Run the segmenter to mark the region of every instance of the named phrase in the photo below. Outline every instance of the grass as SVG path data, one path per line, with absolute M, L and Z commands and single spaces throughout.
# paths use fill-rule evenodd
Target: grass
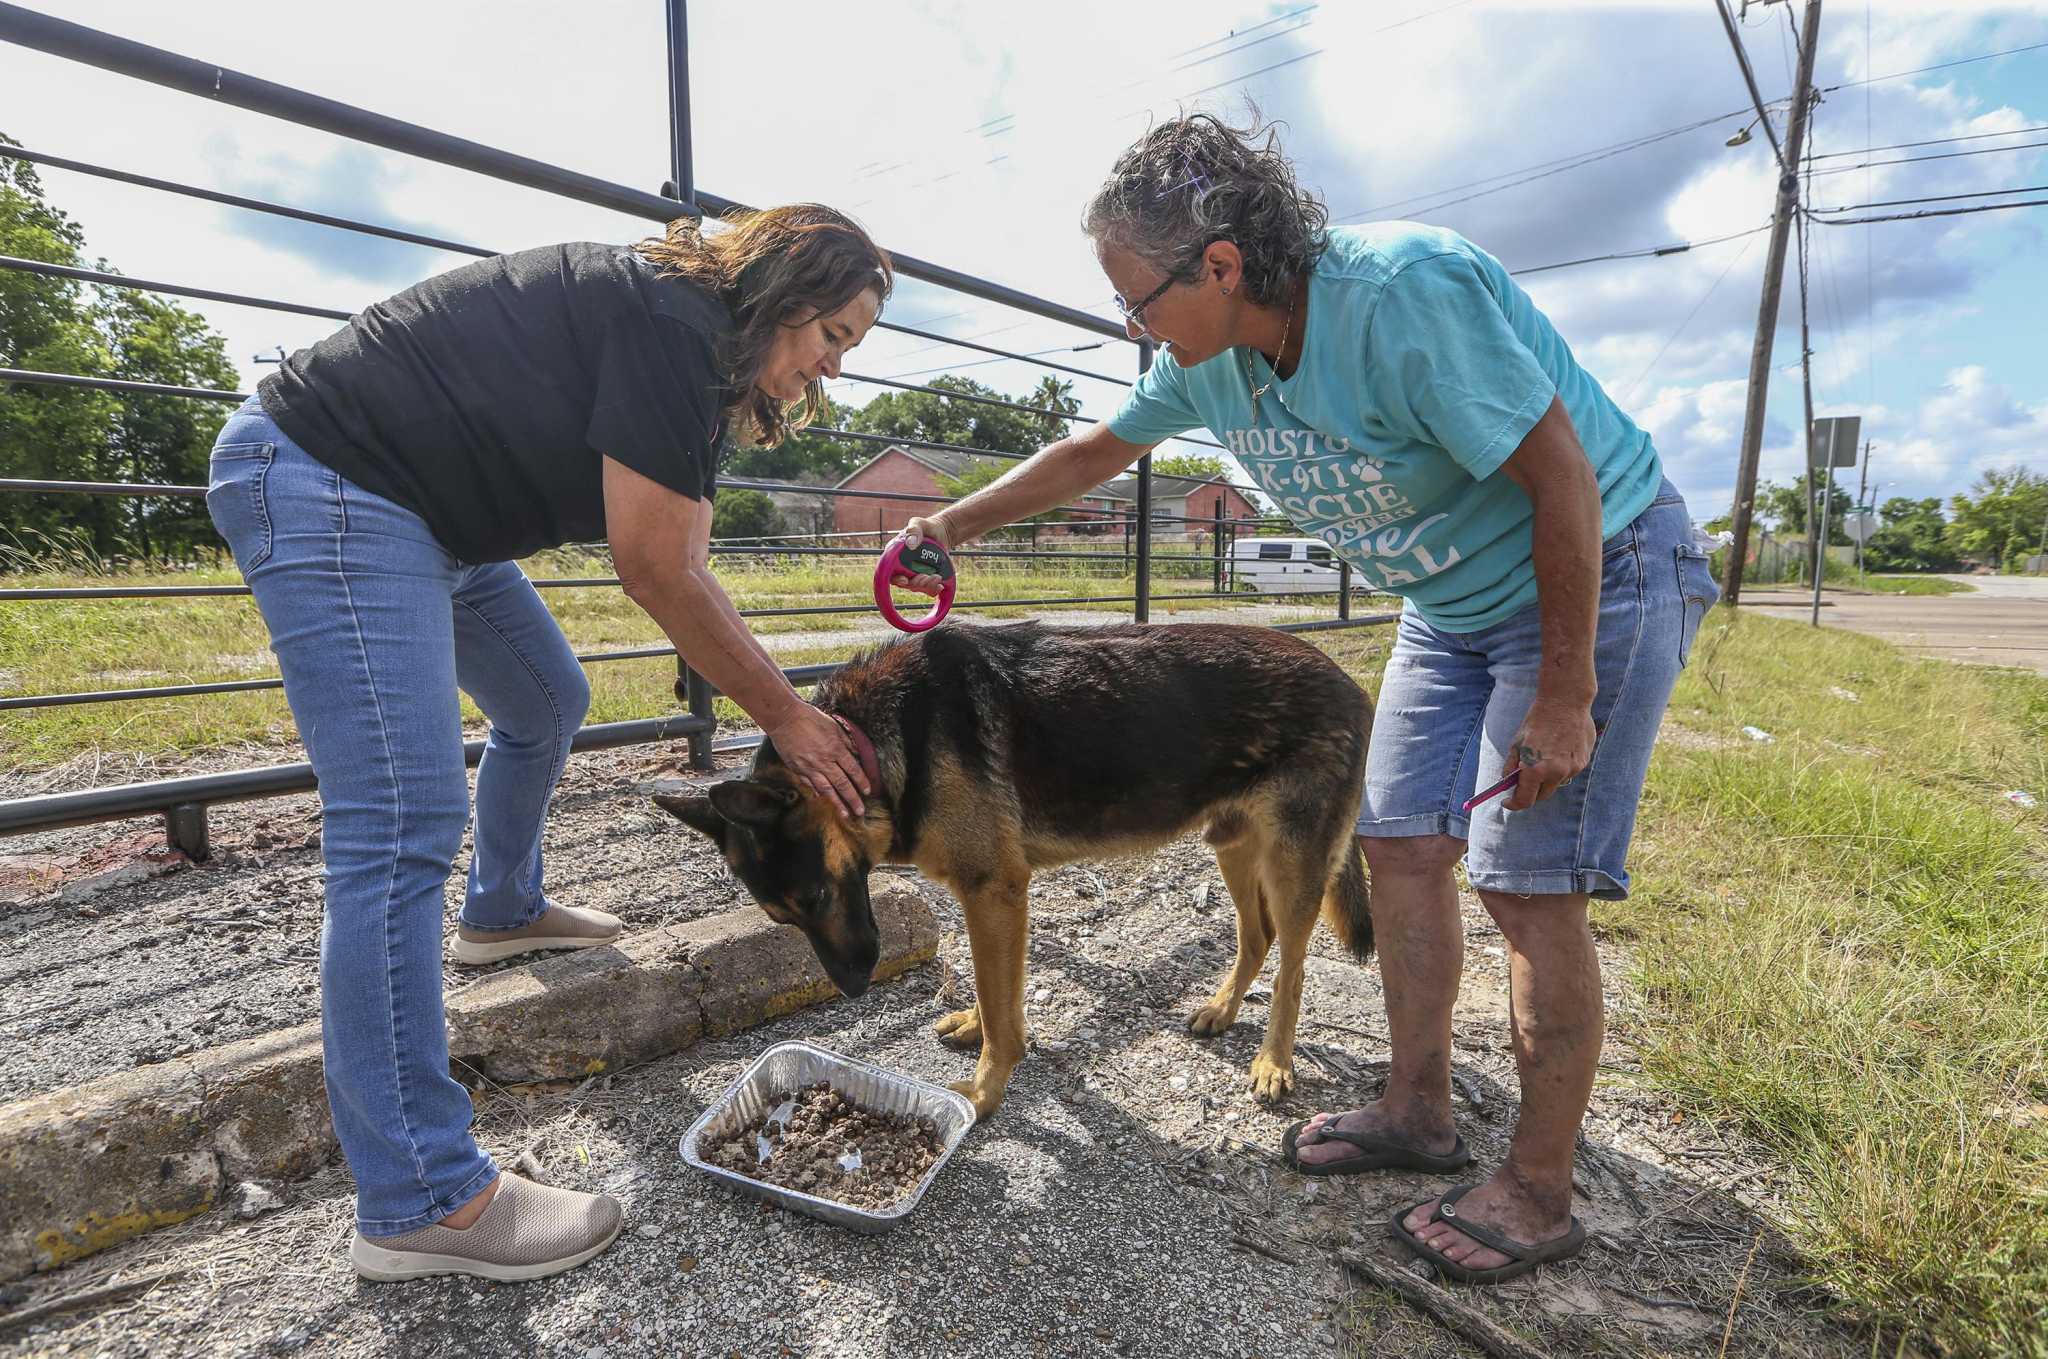
M 1799 1190 L 1784 1224 L 1815 1275 L 1858 1319 L 1945 1353 L 2048 1355 L 2048 895 L 2043 816 L 2003 800 L 2010 788 L 2048 794 L 2048 680 L 1912 659 L 1871 638 L 1716 611 L 1672 702 L 1672 722 L 1704 738 L 1664 744 L 1653 766 L 1634 857 L 1639 892 L 1596 913 L 1601 927 L 1630 936 L 1647 1011 L 1639 1026 L 1647 1076 L 1696 1113 L 1736 1125 L 1791 1171 Z M 1742 737 L 1745 724 L 1773 734 L 1770 745 Z
M 276 667 L 256 605 L 247 597 L 20 602 L 0 606 L 0 696 L 64 693 L 275 677 Z M 88 753 L 169 758 L 249 744 L 289 745 L 297 736 L 280 690 L 17 710 L 0 723 L 0 768 L 43 770 Z M 871 604 L 871 558 L 859 557 L 780 560 L 746 557 L 719 562 L 720 577 L 741 610 Z M 963 598 L 1068 599 L 1135 594 L 1135 578 L 1117 561 L 978 561 Z M 543 590 L 542 597 L 579 653 L 663 645 L 661 633 L 615 586 Z M 592 722 L 623 720 L 674 710 L 672 658 L 591 664 Z M 238 585 L 233 565 L 176 572 L 113 569 L 73 553 L 59 568 L 0 573 L 0 588 Z M 1210 591 L 1209 558 L 1195 554 L 1188 563 L 1154 562 L 1154 617 L 1195 616 L 1232 607 L 1231 600 L 1170 599 Z M 611 563 L 601 557 L 563 550 L 523 563 L 535 579 L 609 576 Z M 856 614 L 755 619 L 755 632 L 765 637 L 852 631 Z M 776 651 L 786 666 L 843 659 L 859 646 L 851 636 L 843 643 Z M 976 611 L 993 618 L 1029 616 L 1033 608 L 1011 607 Z M 1067 605 L 1087 611 L 1129 612 L 1127 602 Z M 736 706 L 721 701 L 720 721 L 743 720 Z M 481 716 L 465 701 L 466 722 Z M 1158 545 L 1163 556 L 1181 545 Z
M 1965 583 L 1936 576 L 1914 575 L 1853 575 L 1838 583 L 1832 573 L 1829 577 L 1830 588 L 1859 588 L 1878 593 L 1914 596 L 1943 595 L 1972 592 L 1975 588 Z

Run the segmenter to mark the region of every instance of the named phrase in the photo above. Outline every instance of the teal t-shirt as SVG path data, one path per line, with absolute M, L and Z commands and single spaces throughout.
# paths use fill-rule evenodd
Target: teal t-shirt
M 1603 502 L 1603 537 L 1616 533 L 1649 506 L 1663 477 L 1653 444 L 1578 364 L 1560 335 L 1497 261 L 1453 232 L 1402 221 L 1336 229 L 1310 280 L 1303 352 L 1296 371 L 1253 404 L 1246 355 L 1260 385 L 1273 376 L 1262 355 L 1239 347 L 1188 369 L 1161 353 L 1109 423 L 1117 438 L 1147 446 L 1201 426 L 1215 435 L 1288 518 L 1341 553 L 1367 585 L 1400 595 L 1434 627 L 1461 633 L 1489 628 L 1536 601 L 1530 501 L 1499 469 L 1558 396 L 1593 466 Z

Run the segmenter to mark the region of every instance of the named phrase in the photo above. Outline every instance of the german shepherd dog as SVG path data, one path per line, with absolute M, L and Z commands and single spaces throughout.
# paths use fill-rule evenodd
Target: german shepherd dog
M 797 780 L 766 741 L 747 774 L 696 796 L 657 795 L 658 804 L 719 844 L 730 867 L 772 919 L 804 930 L 832 981 L 849 997 L 865 991 L 880 952 L 866 881 L 875 863 L 909 863 L 950 889 L 965 908 L 978 1004 L 937 1021 L 940 1036 L 981 1049 L 973 1080 L 956 1085 L 985 1117 L 996 1108 L 1023 1053 L 1028 883 L 1034 870 L 1070 861 L 1140 853 L 1203 824 L 1236 909 L 1238 948 L 1234 967 L 1188 1026 L 1210 1037 L 1229 1029 L 1273 942 L 1281 949 L 1268 1029 L 1250 1075 L 1256 1098 L 1278 1100 L 1293 1089 L 1293 1050 L 1307 944 L 1319 913 L 1359 959 L 1373 946 L 1365 869 L 1353 839 L 1371 720 L 1371 700 L 1333 661 L 1308 643 L 1266 628 L 1206 624 L 1064 628 L 1029 624 L 946 626 L 860 654 L 821 686 L 816 705 L 869 735 L 880 780 L 854 824 Z

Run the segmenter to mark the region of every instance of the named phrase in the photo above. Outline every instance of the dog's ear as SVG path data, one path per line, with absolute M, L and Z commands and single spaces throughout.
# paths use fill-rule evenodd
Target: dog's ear
M 725 820 L 708 796 L 696 795 L 683 795 L 657 793 L 652 797 L 655 803 L 689 826 L 717 842 L 723 843 Z
M 731 780 L 712 786 L 709 799 L 715 811 L 730 822 L 758 829 L 773 827 L 799 798 L 797 792 L 789 786 L 744 780 Z

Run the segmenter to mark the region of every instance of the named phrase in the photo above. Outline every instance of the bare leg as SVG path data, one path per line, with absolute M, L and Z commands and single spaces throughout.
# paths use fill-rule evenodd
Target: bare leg
M 1447 1153 L 1457 1142 L 1451 1111 L 1450 1060 L 1451 1017 L 1462 971 L 1463 942 L 1453 870 L 1466 845 L 1454 837 L 1432 835 L 1400 838 L 1359 837 L 1372 878 L 1371 909 L 1387 1005 L 1392 1067 L 1382 1098 L 1363 1108 L 1339 1115 L 1319 1114 L 1298 1139 L 1296 1157 L 1307 1164 L 1356 1154 L 1348 1143 L 1312 1141 L 1312 1132 L 1334 1117 L 1343 1131 L 1389 1134 L 1433 1155 Z
M 1592 1091 L 1605 1026 L 1598 959 L 1587 921 L 1587 897 L 1581 894 L 1522 897 L 1482 891 L 1481 899 L 1502 930 L 1510 955 L 1511 1023 L 1521 1094 L 1520 1113 L 1507 1161 L 1494 1175 L 1458 1202 L 1459 1215 L 1499 1230 L 1513 1240 L 1535 1244 L 1564 1235 L 1569 1230 L 1574 1148 Z M 1410 1215 L 1404 1225 L 1445 1257 L 1470 1268 L 1485 1269 L 1508 1263 L 1508 1257 L 1474 1242 L 1446 1223 L 1427 1225 L 1433 1202 Z

